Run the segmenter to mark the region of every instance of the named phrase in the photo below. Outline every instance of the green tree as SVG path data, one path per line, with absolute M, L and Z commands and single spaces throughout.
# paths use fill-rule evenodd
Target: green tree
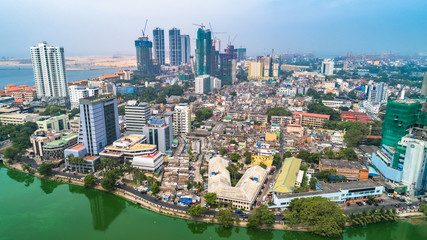
M 80 113 L 80 109 L 78 108 L 73 108 L 70 112 L 69 117 L 70 119 L 75 118 L 73 117 Z
M 232 211 L 229 209 L 222 209 L 224 210 L 220 210 L 216 215 L 216 218 L 221 225 L 225 228 L 231 228 L 233 225 L 234 220 L 233 222 Z
M 205 120 L 208 119 L 213 116 L 213 112 L 212 109 L 211 109 L 207 107 L 204 108 L 203 108 L 195 112 L 196 117 L 196 121 L 200 122 Z
M 317 183 L 317 179 L 316 178 L 312 176 L 310 179 L 309 184 L 309 186 L 311 190 L 315 190 L 316 188 Z
M 240 160 L 241 158 L 241 156 L 237 153 L 231 153 L 229 156 L 232 161 L 232 162 L 236 162 Z
M 118 107 L 118 115 L 120 116 L 124 116 L 125 114 L 125 105 Z
M 39 115 L 47 116 L 50 115 L 50 116 L 60 114 L 65 114 L 66 112 L 61 106 L 53 105 L 49 105 L 44 109 L 46 110 Z
M 290 224 L 300 224 L 308 227 L 309 231 L 324 237 L 337 237 L 342 234 L 346 219 L 341 208 L 335 203 L 324 197 L 312 197 L 308 198 L 297 198 L 292 200 L 290 204 L 289 209 L 285 216 L 285 220 Z
M 104 175 L 102 180 L 101 181 L 101 185 L 105 190 L 109 191 L 113 191 L 114 189 L 115 184 L 119 176 L 116 170 L 108 170 Z
M 225 155 L 223 154 L 227 153 L 227 148 L 225 147 L 221 147 L 219 151 L 220 155 Z
M 206 202 L 207 203 L 211 205 L 213 205 L 215 202 L 217 198 L 217 194 L 215 193 L 206 193 L 204 196 L 204 198 Z
M 156 194 L 160 192 L 160 188 L 158 183 L 156 182 L 154 182 L 151 186 L 150 191 L 151 189 L 152 194 L 156 195 Z
M 310 158 L 311 155 L 309 154 L 311 153 L 305 150 L 300 150 L 300 151 L 297 156 L 299 158 L 307 162 Z
M 342 158 L 350 161 L 354 161 L 358 160 L 358 157 L 356 153 L 353 148 L 345 148 L 341 149 L 341 150 L 339 154 L 340 158 Z
M 199 205 L 192 205 L 187 211 L 187 213 L 191 215 L 193 217 L 198 217 L 204 213 L 205 213 L 207 209 L 206 207 L 202 207 Z
M 252 157 L 252 153 L 247 151 L 244 153 L 245 160 L 245 164 L 251 164 Z
M 284 154 L 284 158 L 288 158 L 292 157 L 292 153 L 289 151 L 288 151 Z
M 11 160 L 20 161 L 22 156 L 21 152 L 22 152 L 21 150 L 13 146 L 9 146 L 11 147 L 6 148 L 4 152 L 4 157 Z
M 274 223 L 274 214 L 265 206 L 263 205 L 258 208 L 256 208 L 252 210 L 249 218 L 248 219 L 247 227 L 252 228 L 256 228 L 260 227 L 265 226 L 271 227 Z
M 164 92 L 166 96 L 182 96 L 184 93 L 184 91 L 182 87 L 176 84 L 168 86 L 164 90 Z
M 419 211 L 424 213 L 425 216 L 427 216 L 427 205 L 425 204 L 420 204 L 419 207 Z
M 95 177 L 93 173 L 86 175 L 84 179 L 84 187 L 89 188 L 91 188 L 95 183 Z
M 341 120 L 341 117 L 339 112 L 334 110 L 331 108 L 324 105 L 323 103 L 319 102 L 311 102 L 307 107 L 307 112 L 311 113 L 322 114 L 330 115 L 330 120 L 337 121 Z
M 53 169 L 55 165 L 54 164 L 42 163 L 39 168 L 38 170 L 39 174 L 41 174 L 43 176 L 48 176 L 52 175 L 52 169 Z
M 268 167 L 262 162 L 258 165 L 264 169 L 265 169 Z
M 147 87 L 142 90 L 141 93 L 140 101 L 145 102 L 150 102 L 154 100 L 157 96 L 157 91 L 152 87 Z
M 279 154 L 276 153 L 273 157 L 273 163 L 271 163 L 275 166 L 279 166 L 280 162 L 281 162 L 281 158 Z

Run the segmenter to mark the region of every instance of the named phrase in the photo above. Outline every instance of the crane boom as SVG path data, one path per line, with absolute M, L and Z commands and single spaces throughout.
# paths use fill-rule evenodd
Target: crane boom
M 144 36 L 145 38 L 145 33 L 148 20 L 147 18 L 145 24 L 143 31 L 142 29 L 143 38 Z

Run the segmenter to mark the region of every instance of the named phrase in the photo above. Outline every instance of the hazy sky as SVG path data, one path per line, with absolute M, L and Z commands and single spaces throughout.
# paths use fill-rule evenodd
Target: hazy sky
M 260 55 L 273 49 L 278 53 L 289 51 L 312 51 L 317 55 L 339 55 L 350 51 L 354 53 L 368 53 L 389 51 L 400 54 L 408 54 L 427 53 L 427 0 L 244 0 L 170 0 L 166 1 L 156 0 L 0 0 L 0 57 L 29 57 L 29 47 L 43 40 L 52 45 L 64 46 L 67 56 L 96 55 L 135 54 L 134 41 L 140 35 L 146 19 L 148 19 L 147 31 L 151 40 L 153 28 L 158 27 L 165 29 L 165 42 L 168 43 L 168 30 L 173 27 L 181 28 L 181 34 L 190 34 L 194 49 L 197 27 L 193 23 L 211 24 L 214 32 L 227 32 L 216 36 L 222 39 L 221 48 L 224 48 L 229 37 L 234 40 L 233 45 L 247 47 L 247 55 Z

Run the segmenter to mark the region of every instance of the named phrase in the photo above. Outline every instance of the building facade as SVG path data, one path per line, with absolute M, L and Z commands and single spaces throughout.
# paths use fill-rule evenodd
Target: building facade
M 69 85 L 69 90 L 70 98 L 71 108 L 78 108 L 79 106 L 79 100 L 83 98 L 92 97 L 99 94 L 99 89 L 94 87 L 88 87 L 77 85 L 71 85 L 70 87 Z
M 151 113 L 150 110 L 150 106 L 148 103 L 135 101 L 128 101 L 128 102 L 125 108 L 126 128 L 127 135 L 132 133 L 137 134 L 142 134 L 144 126 L 146 125 L 150 118 Z
M 34 75 L 36 86 L 37 95 L 39 98 L 46 97 L 68 97 L 68 84 L 66 74 L 66 68 L 65 63 L 64 50 L 62 47 L 58 47 L 48 46 L 46 42 L 41 42 L 36 46 L 31 47 L 31 56 Z
M 48 118 L 44 118 L 40 119 L 35 123 L 37 124 L 39 129 L 48 130 L 52 130 L 57 132 L 70 129 L 69 116 L 66 114 L 60 114 L 62 115 L 55 116 Z
M 78 143 L 85 146 L 90 156 L 98 155 L 107 145 L 111 144 L 120 137 L 118 117 L 117 99 L 112 95 L 101 95 L 103 96 L 80 99 L 80 119 L 79 138 Z
M 154 59 L 156 59 L 158 61 L 159 65 L 165 65 L 165 45 L 164 34 L 164 30 L 159 28 L 157 28 L 153 30 L 153 43 Z
M 152 49 L 152 43 L 153 42 L 149 41 L 148 37 L 140 37 L 135 42 L 136 51 L 137 65 L 137 69 L 140 73 L 145 75 L 154 73 L 153 72 Z
M 214 57 L 213 54 L 214 49 L 212 43 L 212 38 L 211 31 L 209 30 L 204 30 L 200 27 L 197 32 L 196 49 L 195 55 L 196 59 L 195 68 L 195 72 L 197 76 L 200 75 L 213 74 L 211 67 L 212 67 L 212 61 Z
M 333 75 L 334 66 L 334 62 L 333 61 L 329 59 L 325 59 L 322 63 L 321 69 L 321 73 L 322 73 L 327 76 Z
M 191 132 L 191 112 L 189 106 L 186 104 L 179 104 L 179 105 L 175 107 L 173 115 L 173 134 L 176 135 L 183 134 L 187 134 Z
M 145 125 L 143 129 L 143 133 L 147 139 L 147 143 L 156 145 L 158 150 L 163 153 L 171 150 L 172 146 L 173 136 L 173 131 L 172 120 L 169 116 L 164 118 L 151 118 L 147 125 Z
M 181 55 L 182 53 L 181 57 L 182 63 L 184 63 L 189 64 L 190 62 L 191 51 L 191 47 L 190 36 L 188 35 L 181 35 Z
M 323 128 L 324 124 L 328 119 L 329 121 L 330 115 L 319 114 L 302 112 L 293 112 L 293 120 L 295 124 L 298 124 L 304 126 L 310 126 L 316 128 Z
M 177 66 L 181 64 L 182 60 L 182 56 L 181 47 L 182 49 L 180 30 L 176 28 L 172 28 L 174 29 L 169 30 L 169 49 L 170 61 L 170 65 L 175 66 Z

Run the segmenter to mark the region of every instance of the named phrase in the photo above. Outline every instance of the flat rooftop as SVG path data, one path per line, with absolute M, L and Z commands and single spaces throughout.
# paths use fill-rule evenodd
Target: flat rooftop
M 322 166 L 336 168 L 341 168 L 356 169 L 360 169 L 367 170 L 366 166 L 362 165 L 359 161 L 346 161 L 335 159 L 320 159 Z
M 84 148 L 85 146 L 81 144 L 79 144 L 75 146 L 69 149 L 73 150 L 79 150 Z
M 120 147 L 116 147 L 112 145 L 106 147 L 106 149 L 113 150 L 126 150 L 130 151 L 141 150 L 146 150 L 158 147 L 156 145 L 148 144 L 146 144 L 138 143 L 133 145 L 128 148 Z

